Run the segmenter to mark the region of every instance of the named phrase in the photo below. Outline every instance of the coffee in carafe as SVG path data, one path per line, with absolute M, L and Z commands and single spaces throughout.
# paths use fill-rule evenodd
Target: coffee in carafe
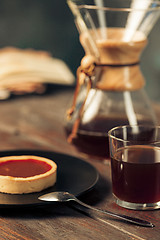
M 108 145 L 108 131 L 112 128 L 119 125 L 156 124 L 156 118 L 150 104 L 144 88 L 145 84 L 145 80 L 140 70 L 140 57 L 143 50 L 147 44 L 147 37 L 149 32 L 158 18 L 160 6 L 151 4 L 151 1 L 142 0 L 143 5 L 139 6 L 137 0 L 133 1 L 120 1 L 104 0 L 103 5 L 94 4 L 89 1 L 68 0 L 68 3 L 74 15 L 76 24 L 80 35 L 80 41 L 85 51 L 85 55 L 81 62 L 80 66 L 77 70 L 77 83 L 73 99 L 73 103 L 67 114 L 66 130 L 68 142 L 73 144 L 82 152 L 92 157 L 99 159 L 105 159 L 109 156 Z

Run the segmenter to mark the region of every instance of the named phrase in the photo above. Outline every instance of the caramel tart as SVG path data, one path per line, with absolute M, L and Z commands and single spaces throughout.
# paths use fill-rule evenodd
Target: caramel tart
M 54 161 L 51 160 L 43 157 L 28 155 L 25 155 L 21 156 L 13 156 L 1 157 L 0 160 L 0 192 L 14 194 L 20 194 L 27 193 L 38 192 L 43 190 L 54 185 L 56 181 L 57 171 L 57 166 Z

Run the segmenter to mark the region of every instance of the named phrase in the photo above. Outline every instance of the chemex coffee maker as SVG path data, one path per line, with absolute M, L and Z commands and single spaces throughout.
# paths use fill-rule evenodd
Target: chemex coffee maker
M 156 124 L 156 118 L 150 104 L 144 88 L 145 84 L 145 80 L 140 70 L 140 57 L 143 50 L 147 44 L 147 37 L 152 28 L 160 15 L 160 1 L 140 0 L 97 0 L 93 1 L 85 0 L 68 0 L 68 4 L 75 18 L 75 22 L 80 35 L 80 42 L 84 49 L 85 54 L 77 71 L 77 83 L 73 99 L 73 103 L 71 107 L 67 112 L 67 118 L 66 127 L 68 142 L 73 144 L 82 152 L 88 155 L 103 159 L 107 158 L 108 154 L 108 130 L 116 126 L 121 125 Z

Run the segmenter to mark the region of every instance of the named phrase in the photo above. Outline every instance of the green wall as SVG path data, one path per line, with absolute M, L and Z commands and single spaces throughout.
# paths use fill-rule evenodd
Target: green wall
M 13 46 L 23 48 L 30 48 L 46 50 L 52 53 L 53 57 L 63 59 L 75 75 L 75 73 L 77 68 L 84 53 L 79 41 L 78 33 L 74 23 L 72 14 L 65 0 L 4 0 L 0 2 L 0 48 L 7 46 Z M 142 56 L 141 67 L 146 79 L 146 89 L 148 94 L 151 99 L 160 101 L 160 21 L 157 22 L 149 37 L 149 43 Z

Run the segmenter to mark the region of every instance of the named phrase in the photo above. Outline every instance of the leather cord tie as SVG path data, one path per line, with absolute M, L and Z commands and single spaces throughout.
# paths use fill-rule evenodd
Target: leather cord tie
M 97 63 L 97 59 L 94 57 L 90 55 L 86 55 L 88 56 L 83 57 L 81 61 L 81 65 L 78 67 L 77 72 L 77 81 L 76 88 L 74 93 L 73 102 L 71 107 L 68 111 L 67 109 L 67 120 L 69 120 L 71 119 L 76 107 L 76 103 L 79 91 L 80 91 L 80 87 L 85 84 L 87 85 L 87 90 L 85 98 L 79 110 L 78 116 L 73 125 L 72 131 L 68 138 L 68 142 L 72 142 L 73 138 L 76 138 L 78 129 L 81 122 L 82 116 L 83 118 L 84 108 L 85 104 L 90 90 L 92 86 L 92 80 L 95 75 L 95 71 L 97 67 L 121 67 L 131 67 L 139 64 L 139 62 L 137 62 L 129 64 L 105 64 Z

